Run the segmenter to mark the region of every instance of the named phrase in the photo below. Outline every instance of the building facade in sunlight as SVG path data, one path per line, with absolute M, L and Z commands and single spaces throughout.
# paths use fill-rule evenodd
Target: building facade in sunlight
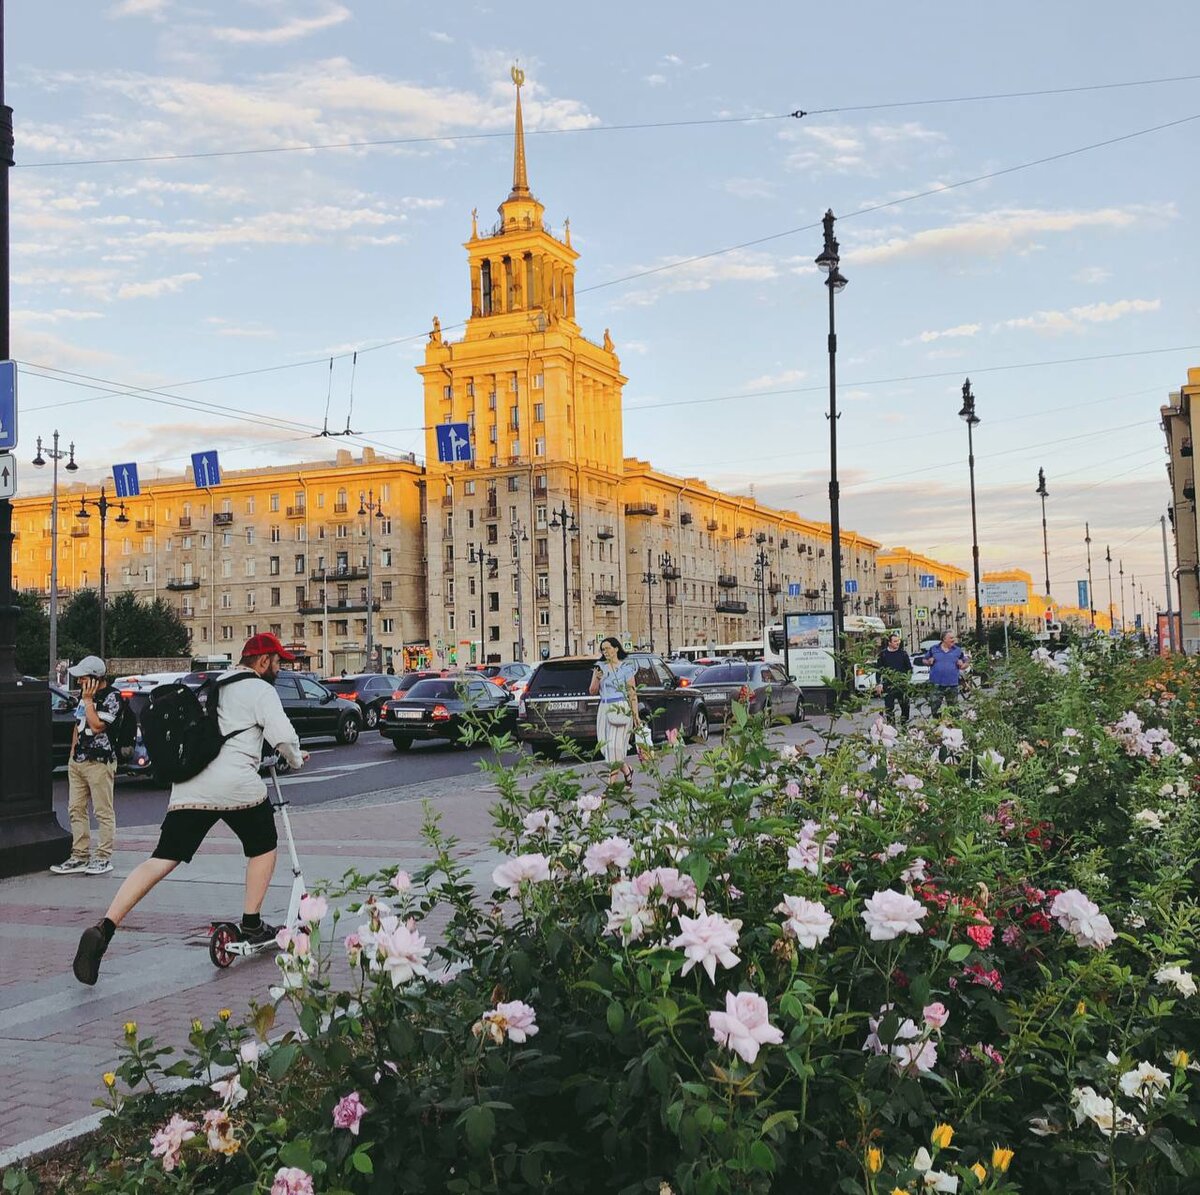
M 877 557 L 881 590 L 880 615 L 889 627 L 898 628 L 911 646 L 950 630 L 959 635 L 970 629 L 969 574 L 962 569 L 930 558 L 905 547 L 893 547 L 880 552 Z
M 1181 617 L 1183 651 L 1190 655 L 1200 652 L 1200 525 L 1197 512 L 1193 447 L 1195 433 L 1200 430 L 1195 403 L 1200 397 L 1200 367 L 1189 368 L 1187 383 L 1170 395 L 1168 403 L 1161 408 L 1162 427 L 1166 438 L 1168 475 L 1171 488 L 1169 515 L 1175 550 L 1175 597 Z

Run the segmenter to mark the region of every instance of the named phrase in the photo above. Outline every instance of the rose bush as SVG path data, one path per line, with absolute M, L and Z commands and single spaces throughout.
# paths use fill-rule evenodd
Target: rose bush
M 1200 1066 L 1195 969 L 1200 818 L 1196 806 L 1196 667 L 1084 653 L 1066 674 L 1016 659 L 950 723 L 890 734 L 868 723 L 815 758 L 769 745 L 770 733 L 735 706 L 737 727 L 696 762 L 674 745 L 658 757 L 652 801 L 602 792 L 587 770 L 492 769 L 497 786 L 494 890 L 481 894 L 431 816 L 428 866 L 409 874 L 351 875 L 325 894 L 332 920 L 282 936 L 277 999 L 293 1007 L 301 1030 L 271 1037 L 274 1007 L 194 1029 L 182 1060 L 132 1029 L 104 1140 L 81 1165 L 77 1190 L 223 1192 L 841 1192 L 1190 1192 L 1200 1188 L 1194 1073 Z M 182 1096 L 129 1096 L 166 1072 L 198 1080 Z

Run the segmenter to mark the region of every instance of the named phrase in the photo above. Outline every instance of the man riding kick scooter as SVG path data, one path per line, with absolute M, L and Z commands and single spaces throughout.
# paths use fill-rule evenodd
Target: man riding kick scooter
M 273 687 L 281 662 L 294 660 L 274 635 L 262 632 L 247 639 L 238 665 L 219 677 L 207 700 L 217 702 L 217 716 L 222 742 L 215 759 L 190 779 L 174 783 L 157 847 L 150 858 L 138 865 L 122 884 L 102 920 L 83 932 L 73 964 L 74 975 L 82 984 L 95 985 L 102 957 L 118 926 L 140 901 L 181 863 L 189 862 L 217 820 L 224 821 L 241 841 L 247 861 L 244 910 L 239 929 L 242 940 L 255 946 L 273 940 L 278 929 L 262 921 L 261 910 L 276 864 L 277 833 L 273 813 L 260 772 L 264 738 L 296 770 L 308 759 Z

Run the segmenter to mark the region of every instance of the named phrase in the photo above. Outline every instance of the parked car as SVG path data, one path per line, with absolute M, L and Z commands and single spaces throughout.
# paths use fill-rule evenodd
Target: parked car
M 739 702 L 746 706 L 748 712 L 757 715 L 769 711 L 773 717 L 798 722 L 804 718 L 803 692 L 779 665 L 760 662 L 731 661 L 703 668 L 692 678 L 691 688 L 702 695 L 713 720 L 729 723 L 733 703 Z
M 274 685 L 286 713 L 301 740 L 315 737 L 334 736 L 340 744 L 354 743 L 358 738 L 363 724 L 363 714 L 357 703 L 340 697 L 322 684 L 307 677 L 290 671 L 280 671 Z M 196 671 L 183 678 L 183 683 L 198 688 L 208 679 L 222 675 L 222 671 Z
M 75 711 L 78 703 L 77 698 L 66 691 L 55 686 L 48 686 L 52 721 L 52 767 L 65 767 L 69 762 L 71 742 L 76 721 Z
M 679 681 L 681 687 L 686 687 L 693 683 L 696 676 L 706 665 L 682 659 L 672 659 L 667 661 L 667 665 L 672 673 Z
M 596 658 L 590 657 L 562 657 L 541 663 L 531 677 L 518 710 L 518 738 L 549 758 L 558 758 L 561 738 L 565 737 L 582 748 L 582 754 L 589 754 L 596 745 L 595 721 L 598 698 L 588 694 Z M 709 716 L 703 696 L 692 686 L 682 686 L 660 656 L 639 652 L 628 656 L 635 662 L 640 715 L 650 730 L 653 741 L 663 741 L 668 730 L 677 730 L 690 742 L 706 742 L 709 734 Z
M 419 681 L 429 679 L 439 679 L 450 675 L 449 670 L 419 670 L 407 672 L 397 677 L 392 677 L 393 689 L 392 695 L 393 699 L 397 699 L 405 694 Z
M 322 682 L 324 686 L 341 697 L 357 703 L 363 715 L 363 724 L 366 729 L 374 729 L 378 725 L 382 708 L 385 702 L 391 698 L 395 690 L 395 677 L 384 674 L 368 673 L 344 677 L 326 679 Z
M 527 689 L 528 682 L 534 671 L 534 666 L 523 663 L 515 663 L 502 666 L 501 675 L 509 691 L 518 702 Z
M 407 751 L 414 741 L 448 740 L 459 744 L 463 730 L 471 719 L 495 718 L 498 730 L 511 730 L 515 724 L 517 708 L 511 694 L 477 673 L 467 673 L 462 675 L 417 681 L 402 697 L 387 702 L 379 727 L 382 736 L 389 739 L 397 751 Z

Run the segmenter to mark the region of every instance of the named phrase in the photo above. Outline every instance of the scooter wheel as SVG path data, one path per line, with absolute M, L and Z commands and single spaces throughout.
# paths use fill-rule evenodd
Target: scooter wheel
M 234 955 L 227 949 L 230 944 L 239 940 L 240 936 L 237 927 L 229 923 L 219 923 L 214 926 L 210 936 L 209 947 L 210 959 L 215 966 L 222 969 L 228 968 L 234 960 Z

